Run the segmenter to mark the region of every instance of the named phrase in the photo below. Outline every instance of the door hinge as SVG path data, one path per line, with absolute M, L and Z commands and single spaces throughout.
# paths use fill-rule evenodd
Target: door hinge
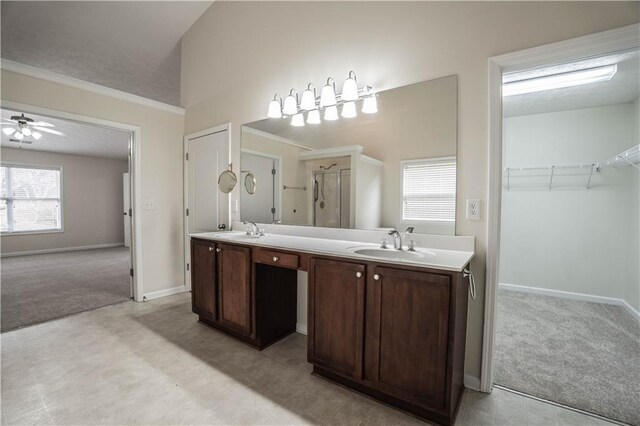
M 271 213 L 274 214 L 276 213 L 276 209 L 275 208 L 271 208 Z
M 186 268 L 187 271 L 191 270 L 190 269 L 190 265 L 191 264 L 187 263 Z
M 132 210 L 130 207 L 128 213 L 131 218 L 132 216 Z
M 128 155 L 131 156 L 132 154 L 132 150 L 130 146 L 128 149 Z
M 189 216 L 189 208 L 187 208 L 186 211 L 186 216 Z
M 271 170 L 271 174 L 274 175 L 276 174 L 276 169 L 275 168 Z
M 134 269 L 132 268 L 130 268 L 130 276 L 133 277 L 134 275 Z
M 185 158 L 187 162 L 189 159 L 189 154 L 188 151 L 185 155 Z

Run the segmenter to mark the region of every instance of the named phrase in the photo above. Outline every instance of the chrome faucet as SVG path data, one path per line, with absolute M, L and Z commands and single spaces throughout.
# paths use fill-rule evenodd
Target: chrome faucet
M 413 233 L 414 229 L 414 227 L 413 226 L 409 226 L 408 228 L 407 226 L 405 233 Z
M 252 228 L 251 231 L 247 230 L 247 235 L 257 236 L 260 235 L 260 230 L 258 226 L 255 222 L 249 221 L 244 221 L 243 224 L 248 225 L 246 224 L 251 224 Z
M 400 233 L 396 230 L 392 230 L 388 232 L 388 235 L 392 236 L 394 240 L 394 249 L 398 250 L 402 250 L 402 237 Z

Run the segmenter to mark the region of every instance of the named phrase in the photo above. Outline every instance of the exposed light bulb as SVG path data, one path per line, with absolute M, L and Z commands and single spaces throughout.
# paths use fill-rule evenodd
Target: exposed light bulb
M 24 137 L 24 135 L 20 132 L 19 131 L 15 133 L 14 136 L 17 140 L 22 140 Z
M 304 117 L 302 113 L 298 113 L 292 116 L 291 125 L 295 127 L 301 127 L 305 125 L 304 121 Z
M 291 89 L 290 94 L 285 98 L 282 113 L 286 115 L 294 115 L 298 113 L 297 102 L 297 92 L 294 96 L 295 89 Z
M 32 136 L 35 140 L 39 140 L 42 136 L 42 134 L 38 132 L 34 131 L 32 132 Z
M 6 135 L 9 136 L 13 134 L 16 130 L 15 128 L 9 127 L 4 127 L 6 128 L 2 128 L 2 132 Z
M 301 98 L 300 107 L 302 110 L 309 111 L 316 109 L 316 104 L 315 100 L 316 98 L 316 93 L 315 89 L 311 83 L 309 83 L 308 87 L 302 94 Z
M 339 119 L 337 108 L 337 106 L 333 105 L 335 106 L 330 106 L 325 109 L 324 120 L 329 121 L 334 121 Z
M 372 94 L 364 99 L 363 107 L 362 108 L 362 112 L 365 113 L 369 114 L 376 113 L 378 112 L 376 95 Z
M 322 88 L 320 102 L 320 108 L 322 108 L 336 105 L 335 84 L 332 78 L 327 78 L 327 84 Z
M 344 104 L 342 110 L 342 117 L 347 118 L 353 118 L 357 116 L 356 107 L 355 102 L 351 101 Z
M 279 96 L 276 93 L 273 100 L 271 100 L 268 107 L 268 111 L 267 116 L 270 118 L 281 118 L 282 116 L 282 110 L 281 99 L 277 97 Z
M 23 135 L 28 137 L 29 136 L 33 133 L 29 127 L 23 127 L 22 130 Z
M 315 109 L 308 113 L 307 119 L 307 123 L 312 124 L 319 124 L 321 123 L 320 114 L 319 110 Z
M 353 101 L 358 99 L 358 90 L 355 72 L 351 71 L 350 70 L 348 78 L 345 81 L 343 87 L 341 95 L 341 99 L 344 101 Z

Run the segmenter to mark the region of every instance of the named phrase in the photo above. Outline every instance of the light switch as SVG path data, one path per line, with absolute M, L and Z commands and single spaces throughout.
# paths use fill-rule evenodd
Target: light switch
M 480 199 L 467 199 L 466 204 L 466 217 L 467 219 L 476 220 L 480 219 Z
M 149 210 L 153 210 L 156 208 L 154 199 L 145 199 L 144 202 L 144 209 Z

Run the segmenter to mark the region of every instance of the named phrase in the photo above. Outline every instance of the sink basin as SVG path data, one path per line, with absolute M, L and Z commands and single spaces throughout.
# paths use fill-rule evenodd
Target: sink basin
M 408 251 L 403 251 L 391 249 L 367 248 L 356 248 L 352 250 L 352 252 L 360 255 L 381 258 L 387 259 L 402 260 L 416 260 L 420 259 L 424 257 L 424 253 L 417 251 L 412 252 Z

